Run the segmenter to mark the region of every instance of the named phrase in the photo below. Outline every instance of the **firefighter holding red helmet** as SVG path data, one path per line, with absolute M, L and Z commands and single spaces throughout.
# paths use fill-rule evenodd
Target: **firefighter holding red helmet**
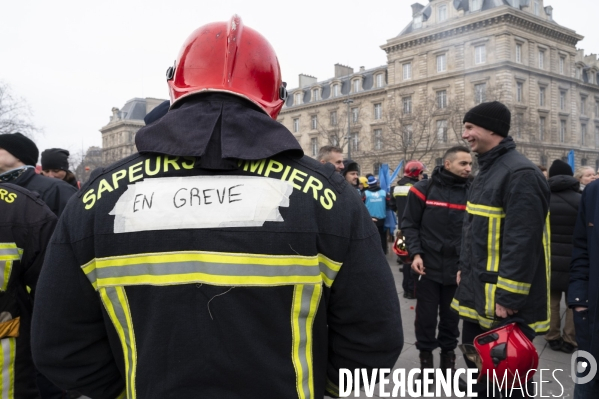
M 399 304 L 391 273 L 380 247 L 380 237 L 358 195 L 333 166 L 306 157 L 294 136 L 276 118 L 287 97 L 276 54 L 266 39 L 235 16 L 228 22 L 211 23 L 198 29 L 186 40 L 175 64 L 166 72 L 172 105 L 167 113 L 135 134 L 138 152 L 94 175 L 67 208 L 56 229 L 39 282 L 32 328 L 33 357 L 39 370 L 60 387 L 75 389 L 92 398 L 323 398 L 325 392 L 338 397 L 339 368 L 393 368 L 404 344 Z

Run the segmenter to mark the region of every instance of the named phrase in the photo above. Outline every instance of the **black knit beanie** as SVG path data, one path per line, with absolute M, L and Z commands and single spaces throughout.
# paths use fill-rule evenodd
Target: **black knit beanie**
M 503 137 L 507 137 L 510 127 L 511 113 L 505 105 L 497 101 L 482 103 L 474 107 L 467 112 L 463 120 L 463 123 L 469 122 L 493 132 Z
M 42 152 L 41 157 L 41 165 L 43 170 L 56 169 L 61 170 L 68 171 L 69 168 L 68 157 L 70 154 L 68 150 L 57 148 L 51 148 L 53 149 L 48 149 Z
M 348 172 L 352 171 L 356 171 L 359 172 L 359 164 L 352 160 L 343 160 L 344 168 L 341 172 L 344 177 Z
M 0 148 L 5 150 L 26 165 L 36 166 L 39 155 L 39 151 L 36 145 L 32 140 L 20 133 L 9 134 L 0 134 Z
M 569 164 L 559 159 L 556 159 L 552 164 L 549 169 L 548 172 L 549 177 L 557 176 L 558 175 L 562 175 L 573 176 L 573 172 Z

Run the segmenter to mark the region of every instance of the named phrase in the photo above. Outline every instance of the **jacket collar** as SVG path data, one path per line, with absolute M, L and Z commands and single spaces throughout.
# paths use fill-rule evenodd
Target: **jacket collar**
M 468 182 L 468 178 L 464 178 L 454 174 L 445 169 L 443 165 L 435 167 L 433 171 L 431 178 L 432 179 L 445 185 L 451 186 L 456 185 L 465 184 Z
M 304 155 L 298 142 L 288 129 L 246 101 L 233 95 L 218 93 L 210 93 L 196 96 L 183 103 L 177 108 L 171 109 L 164 117 L 139 130 L 135 138 L 137 148 L 140 153 L 157 153 L 175 156 L 200 157 L 200 166 L 212 169 L 229 169 L 237 164 L 236 160 L 257 160 L 271 157 L 284 152 L 295 159 Z
M 478 161 L 481 171 L 487 169 L 500 157 L 509 151 L 516 149 L 516 144 L 511 136 L 507 136 L 496 146 L 487 152 L 483 154 L 478 156 Z

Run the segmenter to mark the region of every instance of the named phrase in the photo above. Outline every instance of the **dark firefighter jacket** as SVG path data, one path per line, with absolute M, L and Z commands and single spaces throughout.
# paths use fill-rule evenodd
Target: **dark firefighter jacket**
M 397 220 L 401 221 L 407 203 L 407 199 L 410 188 L 420 180 L 412 178 L 405 176 L 398 181 L 396 186 L 393 189 L 392 196 L 393 194 L 392 208 L 397 214 Z
M 548 332 L 549 326 L 549 299 L 550 257 L 548 211 L 550 194 L 547 181 L 536 166 L 515 150 L 516 145 L 511 137 L 507 137 L 491 150 L 478 157 L 480 169 L 470 188 L 463 230 L 462 250 L 460 256 L 461 281 L 451 306 L 465 319 L 477 323 L 487 330 L 493 326 L 496 302 L 507 308 L 519 310 L 518 315 L 538 333 Z
M 336 395 L 340 369 L 393 367 L 404 343 L 398 299 L 389 266 L 380 248 L 380 237 L 359 197 L 333 166 L 302 157 L 301 147 L 286 128 L 232 95 L 214 94 L 194 97 L 137 133 L 136 144 L 139 152 L 95 174 L 67 206 L 49 248 L 45 268 L 40 279 L 33 325 L 33 352 L 36 365 L 53 383 L 97 399 L 117 397 L 121 393 L 130 399 L 172 398 L 322 398 L 326 391 Z
M 570 264 L 572 256 L 572 241 L 581 195 L 579 191 L 579 183 L 577 179 L 571 176 L 563 175 L 552 176 L 548 181 L 551 190 L 550 211 L 551 247 L 551 290 L 567 291 L 569 283 L 570 268 Z
M 35 382 L 35 370 L 31 356 L 30 339 L 31 316 L 33 308 L 32 296 L 35 289 L 42 265 L 46 248 L 56 224 L 57 218 L 37 195 L 13 184 L 4 183 L 0 185 L 0 350 L 0 390 L 2 397 L 19 399 L 40 398 Z M 30 294 L 27 287 L 31 290 Z
M 410 188 L 406 207 L 401 224 L 401 230 L 405 237 L 408 254 L 412 260 L 417 253 L 422 256 L 426 274 L 424 277 L 445 285 L 456 285 L 456 276 L 458 268 L 461 241 L 462 227 L 469 183 L 467 178 L 463 178 L 451 173 L 440 166 L 434 169 L 431 179 L 420 181 Z
M 62 180 L 38 175 L 33 168 L 29 168 L 24 172 L 15 180 L 11 182 L 30 191 L 38 193 L 40 197 L 58 218 L 60 216 L 71 196 L 78 190 L 70 184 Z
M 582 324 L 577 325 L 576 335 L 587 341 L 590 349 L 588 350 L 595 359 L 599 359 L 599 291 L 597 287 L 599 283 L 599 237 L 599 181 L 594 181 L 585 187 L 581 199 L 573 237 L 573 247 L 570 274 L 570 282 L 567 301 L 568 306 L 572 308 L 580 306 L 588 308 Z M 581 331 L 586 327 L 588 331 Z

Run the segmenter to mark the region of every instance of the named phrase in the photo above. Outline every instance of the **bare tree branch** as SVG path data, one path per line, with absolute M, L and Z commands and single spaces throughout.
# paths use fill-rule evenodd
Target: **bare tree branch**
M 10 85 L 0 81 L 0 134 L 19 132 L 27 136 L 32 137 L 41 130 L 32 123 L 33 113 L 28 103 L 22 98 L 11 93 Z

